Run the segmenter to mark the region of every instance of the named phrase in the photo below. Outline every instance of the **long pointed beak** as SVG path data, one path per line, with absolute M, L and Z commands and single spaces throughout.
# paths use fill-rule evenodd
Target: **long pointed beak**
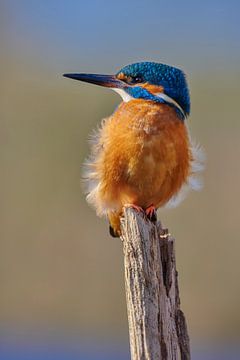
M 123 88 L 126 84 L 122 81 L 118 79 L 115 75 L 103 75 L 95 74 L 75 73 L 71 73 L 69 74 L 65 74 L 62 76 L 76 80 L 80 80 L 81 81 L 90 83 L 106 87 L 115 88 Z

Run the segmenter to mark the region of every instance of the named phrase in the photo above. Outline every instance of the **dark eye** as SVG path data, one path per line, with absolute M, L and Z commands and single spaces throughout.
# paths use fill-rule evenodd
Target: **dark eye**
M 125 83 L 134 85 L 135 84 L 144 82 L 142 77 L 140 76 L 135 76 L 127 75 L 123 73 L 119 73 L 117 76 L 118 79 L 124 81 Z
M 139 76 L 135 76 L 137 77 L 130 77 L 132 78 L 128 80 L 130 80 L 129 83 L 134 84 L 143 82 L 142 78 Z

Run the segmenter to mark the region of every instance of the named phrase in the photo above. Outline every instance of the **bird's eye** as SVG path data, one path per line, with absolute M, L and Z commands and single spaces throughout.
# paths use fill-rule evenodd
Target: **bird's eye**
M 143 80 L 141 76 L 135 76 L 127 75 L 121 72 L 117 76 L 118 79 L 121 80 L 126 83 L 131 85 L 143 82 Z
M 141 83 L 143 81 L 141 77 L 139 76 L 135 76 L 137 77 L 129 77 L 128 82 L 128 83 L 132 84 Z

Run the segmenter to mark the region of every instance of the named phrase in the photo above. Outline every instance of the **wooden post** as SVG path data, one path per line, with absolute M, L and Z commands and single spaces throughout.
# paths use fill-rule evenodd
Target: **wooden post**
M 185 318 L 183 313 L 180 309 L 180 302 L 175 257 L 174 239 L 167 235 L 168 231 L 162 229 L 160 222 L 153 224 L 142 215 L 131 208 L 124 209 L 124 216 L 121 220 L 121 225 L 124 257 L 125 277 L 125 283 L 129 329 L 131 356 L 132 360 L 190 360 L 190 351 L 189 340 Z

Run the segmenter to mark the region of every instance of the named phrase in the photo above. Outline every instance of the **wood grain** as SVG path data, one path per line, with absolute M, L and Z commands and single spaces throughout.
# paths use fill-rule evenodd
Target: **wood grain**
M 121 220 L 121 225 L 124 259 L 126 296 L 128 317 L 131 355 L 131 360 L 189 360 L 190 356 L 189 335 L 188 337 L 187 327 L 184 315 L 180 308 L 180 302 L 179 291 L 176 267 L 174 239 L 167 235 L 167 230 L 162 229 L 160 222 L 154 224 L 147 219 L 142 213 L 138 213 L 133 209 L 127 207 L 124 211 L 124 216 Z

